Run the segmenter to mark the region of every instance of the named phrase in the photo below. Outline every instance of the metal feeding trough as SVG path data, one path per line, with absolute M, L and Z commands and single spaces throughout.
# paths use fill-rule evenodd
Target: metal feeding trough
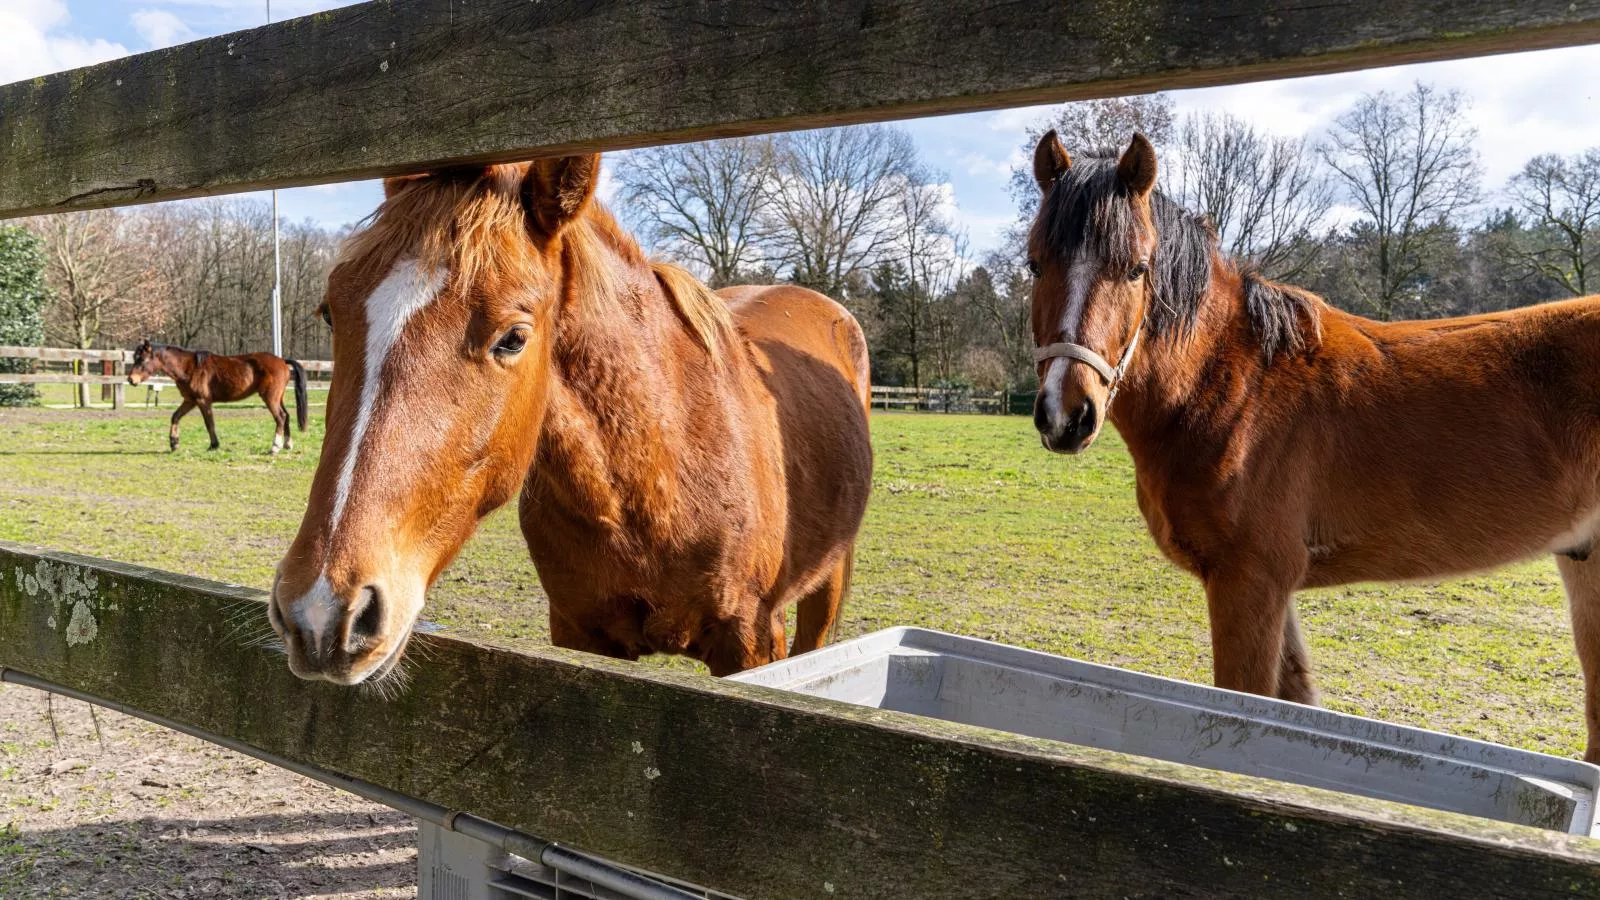
M 888 629 L 732 676 L 734 680 L 1048 739 L 1589 836 L 1596 835 L 1596 796 L 1600 789 L 1600 767 L 1553 756 L 1120 669 L 931 630 L 904 627 Z

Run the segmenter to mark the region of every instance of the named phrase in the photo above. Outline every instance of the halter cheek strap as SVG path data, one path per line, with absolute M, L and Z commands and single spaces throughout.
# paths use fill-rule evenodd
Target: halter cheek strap
M 1140 341 L 1144 323 L 1141 319 L 1132 339 L 1126 347 L 1118 364 L 1114 368 L 1099 354 L 1089 348 L 1079 344 L 1067 342 L 1053 343 L 1035 350 L 1034 357 L 1036 364 L 1055 358 L 1064 358 L 1083 362 L 1095 370 L 1108 385 L 1109 391 L 1106 403 L 1108 408 L 1114 398 Z

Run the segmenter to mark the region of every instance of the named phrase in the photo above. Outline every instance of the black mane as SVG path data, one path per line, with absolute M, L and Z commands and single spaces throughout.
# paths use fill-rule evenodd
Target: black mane
M 1128 192 L 1116 174 L 1117 151 L 1099 151 L 1076 160 L 1043 199 L 1034 229 L 1042 245 L 1066 262 L 1085 249 L 1092 249 L 1107 266 L 1123 270 L 1134 264 L 1129 253 L 1138 225 Z M 1191 333 L 1198 315 L 1200 304 L 1212 282 L 1212 256 L 1218 253 L 1218 235 L 1207 217 L 1190 212 L 1157 190 L 1150 197 L 1151 218 L 1158 233 L 1158 245 L 1152 263 L 1151 280 L 1155 298 L 1146 324 L 1155 335 Z M 1313 342 L 1316 329 L 1315 308 L 1319 301 L 1311 293 L 1270 281 L 1251 265 L 1237 267 L 1244 286 L 1245 310 L 1264 359 L 1270 361 L 1281 352 L 1298 353 Z

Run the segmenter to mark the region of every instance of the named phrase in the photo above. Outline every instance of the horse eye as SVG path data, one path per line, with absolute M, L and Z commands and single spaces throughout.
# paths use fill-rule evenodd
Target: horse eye
M 331 311 L 328 304 L 324 303 L 318 307 L 317 313 L 330 329 L 332 326 Z
M 494 346 L 493 352 L 498 355 L 514 355 L 519 353 L 525 348 L 528 338 L 528 328 L 520 326 L 507 332 Z
M 1034 260 L 1030 258 L 1027 262 L 1028 269 L 1034 277 L 1038 277 L 1040 274 L 1040 265 Z
M 1134 281 L 1144 276 L 1148 273 L 1148 266 L 1143 263 L 1138 263 L 1131 267 L 1128 273 L 1128 281 Z

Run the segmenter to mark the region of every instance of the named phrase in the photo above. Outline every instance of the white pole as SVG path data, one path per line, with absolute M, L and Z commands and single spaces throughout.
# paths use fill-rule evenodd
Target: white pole
M 274 355 L 284 356 L 281 293 L 281 264 L 277 192 L 274 188 L 272 196 L 273 243 L 274 265 L 274 282 L 271 300 L 272 351 Z M 267 23 L 271 24 L 270 0 L 266 0 Z

